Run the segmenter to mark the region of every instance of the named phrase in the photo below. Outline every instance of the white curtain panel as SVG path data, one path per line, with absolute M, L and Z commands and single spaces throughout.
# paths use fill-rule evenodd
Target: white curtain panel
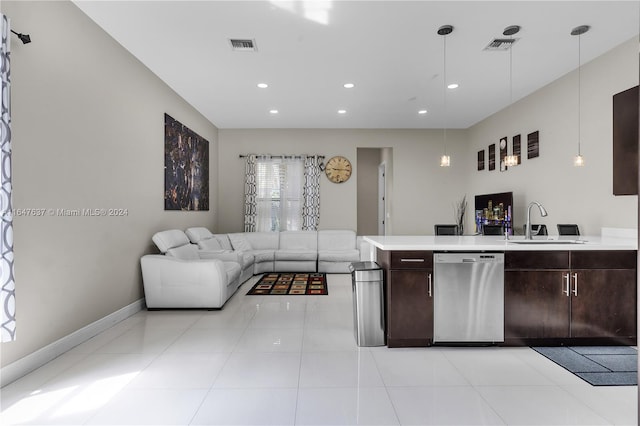
M 1 23 L 0 69 L 1 77 L 0 136 L 0 212 L 0 252 L 1 256 L 0 269 L 0 304 L 1 319 L 0 330 L 0 341 L 5 342 L 15 340 L 16 334 L 14 265 L 13 242 L 12 209 L 11 155 L 11 130 L 10 97 L 10 26 L 9 19 L 4 15 L 0 15 Z

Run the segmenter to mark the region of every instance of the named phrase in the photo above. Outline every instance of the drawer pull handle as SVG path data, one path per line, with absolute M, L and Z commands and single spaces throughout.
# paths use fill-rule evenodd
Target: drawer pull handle
M 422 264 L 425 260 L 424 259 L 408 258 L 400 258 L 401 262 L 422 262 Z
M 428 275 L 428 297 L 432 297 L 432 275 L 430 272 Z

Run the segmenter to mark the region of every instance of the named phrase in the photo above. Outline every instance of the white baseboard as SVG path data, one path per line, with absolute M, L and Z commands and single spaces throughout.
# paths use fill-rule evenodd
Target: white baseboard
M 113 326 L 114 325 L 140 311 L 144 306 L 144 298 L 136 301 L 52 343 L 6 366 L 0 369 L 0 387 L 3 387 L 40 367 L 71 349 Z

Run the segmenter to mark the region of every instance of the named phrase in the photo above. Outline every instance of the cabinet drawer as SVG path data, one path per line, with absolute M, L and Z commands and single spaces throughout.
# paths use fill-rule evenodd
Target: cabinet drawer
M 505 253 L 505 270 L 554 270 L 556 269 L 565 270 L 569 268 L 569 251 L 509 251 Z
M 575 251 L 571 252 L 571 269 L 636 269 L 637 251 L 629 250 L 627 251 Z
M 433 252 L 429 251 L 391 251 L 391 269 L 430 269 L 433 265 Z

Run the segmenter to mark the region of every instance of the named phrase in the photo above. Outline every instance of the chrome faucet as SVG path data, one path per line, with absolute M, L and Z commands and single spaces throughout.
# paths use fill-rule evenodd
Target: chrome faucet
M 531 207 L 535 205 L 539 208 L 540 213 L 542 217 L 546 217 L 548 214 L 546 210 L 540 203 L 533 201 L 528 205 L 527 214 L 526 226 L 525 239 L 530 240 L 532 239 L 532 233 L 530 215 L 531 217 Z

